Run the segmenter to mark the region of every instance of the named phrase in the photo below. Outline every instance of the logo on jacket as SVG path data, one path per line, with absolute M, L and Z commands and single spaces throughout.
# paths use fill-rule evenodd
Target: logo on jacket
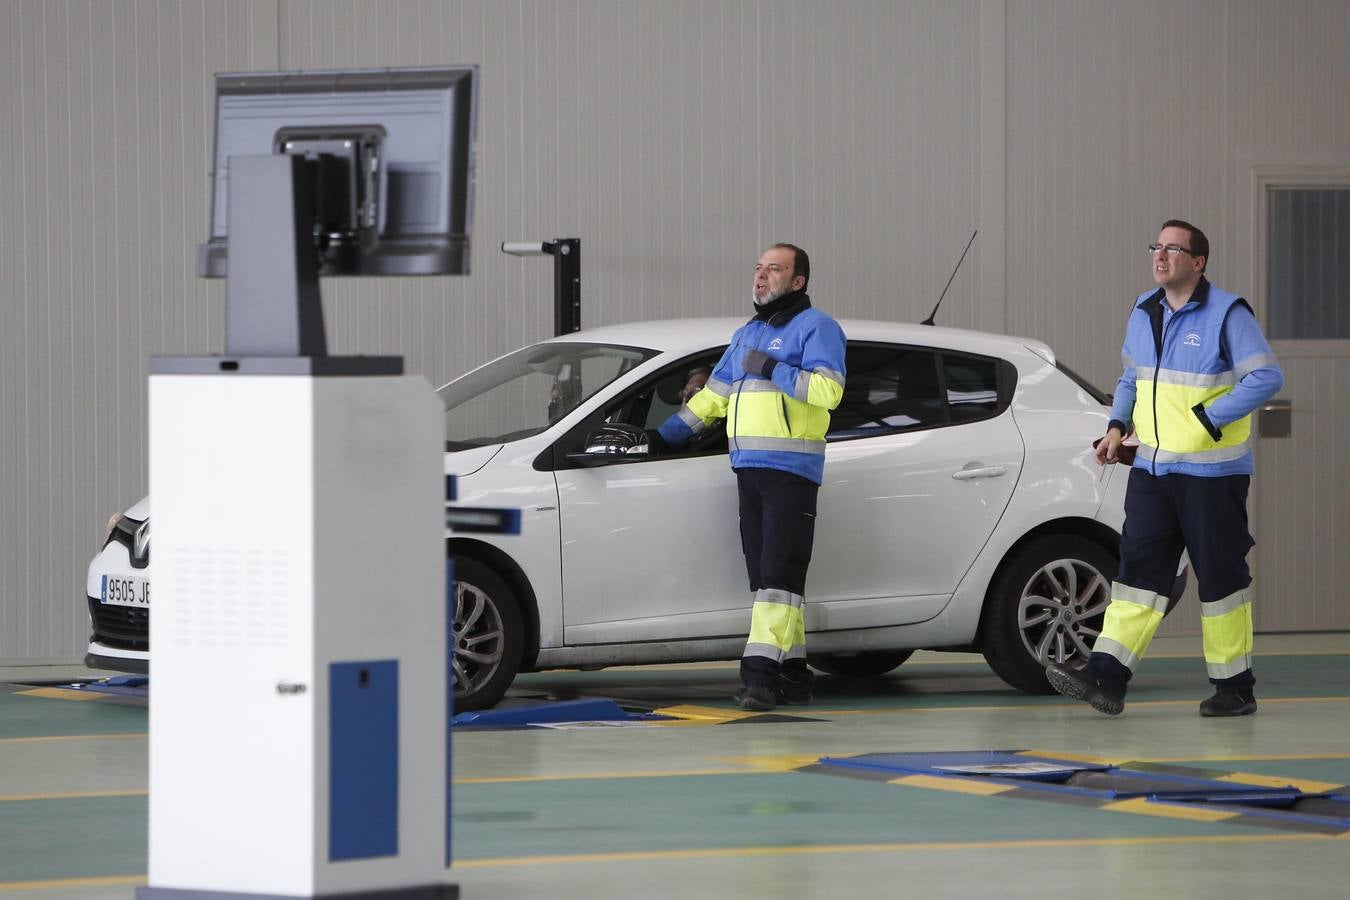
M 768 346 L 767 350 L 782 350 L 782 338 L 774 338 Z
M 1186 335 L 1183 342 L 1185 346 L 1193 347 L 1197 347 L 1201 346 L 1200 337 L 1198 333 L 1192 332 Z

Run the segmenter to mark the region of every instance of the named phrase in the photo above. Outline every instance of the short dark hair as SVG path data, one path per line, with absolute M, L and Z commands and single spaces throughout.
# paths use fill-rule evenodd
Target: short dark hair
M 777 243 L 772 246 L 777 249 L 785 249 L 790 251 L 794 254 L 793 277 L 800 275 L 805 279 L 803 291 L 809 283 L 810 273 L 810 264 L 808 255 L 801 247 L 788 243 Z
M 1168 219 L 1162 226 L 1160 230 L 1172 227 L 1179 228 L 1187 231 L 1190 236 L 1190 250 L 1193 256 L 1202 257 L 1206 260 L 1200 271 L 1204 272 L 1207 268 L 1208 259 L 1210 254 L 1210 244 L 1205 234 L 1197 227 L 1183 220 L 1175 219 Z

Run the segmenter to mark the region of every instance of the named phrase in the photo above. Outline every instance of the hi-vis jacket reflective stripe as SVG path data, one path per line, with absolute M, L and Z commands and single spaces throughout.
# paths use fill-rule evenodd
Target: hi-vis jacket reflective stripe
M 811 306 L 808 295 L 803 294 L 767 319 L 757 316 L 737 330 L 705 386 L 659 428 L 661 438 L 676 447 L 718 419 L 726 417 L 732 468 L 772 468 L 795 474 L 819 484 L 823 477 L 825 442 L 831 411 L 841 402 L 845 377 L 846 337 L 835 319 Z M 746 352 L 757 349 L 777 361 L 769 380 L 757 372 L 745 373 L 742 364 Z
M 1245 299 L 1211 285 L 1203 276 L 1189 302 L 1170 316 L 1162 288 L 1139 295 L 1131 314 L 1122 351 L 1123 373 L 1118 383 L 1112 410 L 1112 422 L 1125 427 L 1132 423 L 1142 445 L 1133 464 L 1157 475 L 1173 473 L 1210 476 L 1253 473 L 1250 413 L 1281 389 L 1283 374 Z

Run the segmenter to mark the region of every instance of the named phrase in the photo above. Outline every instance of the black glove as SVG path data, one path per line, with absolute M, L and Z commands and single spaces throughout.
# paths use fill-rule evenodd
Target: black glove
M 747 350 L 743 358 L 742 365 L 746 374 L 756 374 L 770 380 L 778 361 L 757 349 Z

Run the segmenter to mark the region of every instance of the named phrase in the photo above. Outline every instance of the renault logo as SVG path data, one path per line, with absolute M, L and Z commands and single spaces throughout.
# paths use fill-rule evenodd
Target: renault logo
M 133 558 L 137 560 L 141 560 L 145 559 L 148 549 L 148 544 L 150 536 L 149 519 L 138 528 L 134 534 L 133 543 Z

